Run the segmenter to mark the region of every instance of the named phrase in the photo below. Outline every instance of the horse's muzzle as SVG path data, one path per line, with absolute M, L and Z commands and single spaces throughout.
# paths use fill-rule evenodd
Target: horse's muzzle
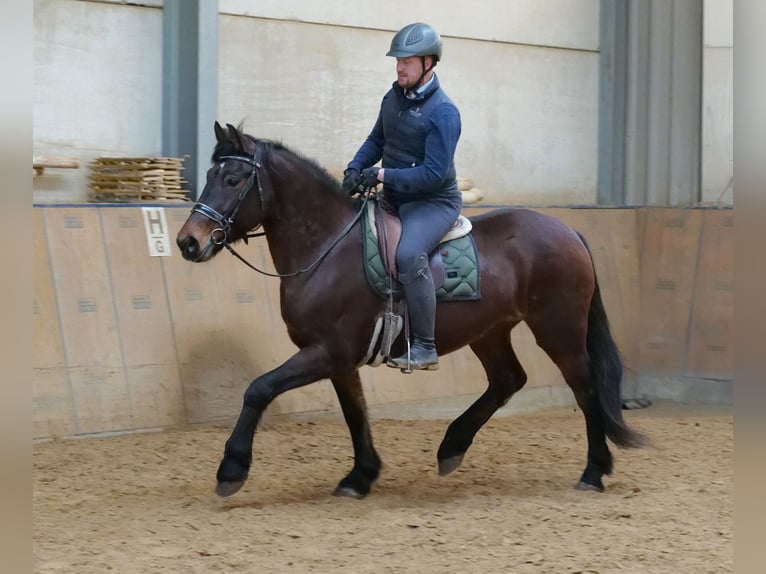
M 209 260 L 213 256 L 216 251 L 214 242 L 209 242 L 203 247 L 201 247 L 198 240 L 193 235 L 187 235 L 183 236 L 179 235 L 176 242 L 184 259 L 193 262 L 201 262 Z
M 188 235 L 184 237 L 178 236 L 176 242 L 184 259 L 191 261 L 197 261 L 200 251 L 198 241 L 192 236 Z

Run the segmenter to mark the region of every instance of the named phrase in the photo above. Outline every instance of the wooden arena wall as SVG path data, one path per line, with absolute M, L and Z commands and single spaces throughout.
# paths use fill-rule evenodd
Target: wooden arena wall
M 230 423 L 238 412 L 247 382 L 281 363 L 294 352 L 279 315 L 278 280 L 257 274 L 226 253 L 203 265 L 183 261 L 174 245 L 175 234 L 189 213 L 189 204 L 164 206 L 172 255 L 150 257 L 141 206 L 50 205 L 34 207 L 33 382 L 33 431 L 36 439 L 130 431 L 212 422 Z M 617 208 L 547 208 L 538 210 L 555 215 L 582 232 L 590 242 L 610 323 L 626 364 L 625 393 L 693 402 L 731 403 L 732 390 L 733 211 L 729 209 Z M 485 378 L 478 361 L 468 349 L 444 357 L 440 371 L 405 376 L 384 366 L 361 371 L 366 394 L 372 413 L 404 412 L 417 402 L 459 399 L 467 406 L 485 389 Z M 529 377 L 528 384 L 510 403 L 522 409 L 574 403 L 571 394 L 556 369 L 522 323 L 513 332 L 514 345 Z M 337 412 L 337 401 L 327 380 L 280 396 L 267 411 L 268 416 Z M 256 240 L 242 250 L 258 267 L 273 270 L 264 240 Z M 470 215 L 487 209 L 467 206 L 463 213 Z

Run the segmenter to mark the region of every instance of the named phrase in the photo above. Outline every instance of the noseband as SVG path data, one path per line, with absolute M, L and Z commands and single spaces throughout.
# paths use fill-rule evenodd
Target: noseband
M 197 212 L 216 222 L 219 226 L 211 231 L 211 239 L 215 244 L 228 246 L 230 242 L 230 231 L 236 215 L 246 197 L 255 184 L 258 190 L 262 211 L 265 207 L 263 189 L 257 172 L 261 168 L 260 157 L 261 149 L 256 146 L 254 157 L 243 155 L 226 155 L 219 158 L 222 164 L 227 160 L 235 160 L 249 164 L 252 168 L 246 184 L 240 192 L 236 203 L 227 217 L 223 215 L 203 202 L 197 201 L 192 208 L 192 213 Z M 220 240 L 216 237 L 217 233 L 221 234 Z

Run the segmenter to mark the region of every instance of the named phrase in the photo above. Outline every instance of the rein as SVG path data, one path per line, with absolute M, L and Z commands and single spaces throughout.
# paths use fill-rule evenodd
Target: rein
M 309 271 L 325 258 L 341 239 L 346 236 L 359 219 L 365 208 L 368 198 L 365 194 L 363 203 L 360 209 L 328 247 L 308 266 L 293 272 L 284 274 L 272 273 L 262 270 L 256 267 L 243 258 L 240 254 L 236 252 L 228 241 L 222 245 L 233 255 L 250 268 L 266 276 L 272 277 L 287 278 L 299 275 Z M 266 233 L 258 233 L 257 236 L 264 235 Z
M 251 269 L 265 276 L 283 278 L 293 277 L 308 272 L 321 262 L 340 241 L 344 237 L 348 234 L 364 212 L 368 199 L 368 194 L 363 194 L 364 200 L 360 209 L 332 242 L 311 264 L 294 272 L 282 274 L 278 273 L 271 273 L 260 269 L 250 263 L 233 248 L 229 239 L 229 234 L 236 215 L 240 208 L 242 203 L 254 184 L 257 184 L 262 210 L 265 206 L 263 189 L 257 172 L 262 166 L 259 160 L 260 148 L 256 147 L 254 157 L 235 155 L 220 156 L 220 161 L 232 160 L 245 162 L 252 167 L 247 183 L 238 196 L 238 200 L 229 216 L 224 216 L 209 206 L 201 202 L 196 202 L 191 211 L 199 213 L 220 224 L 211 233 L 213 242 L 224 247 L 233 255 Z M 265 232 L 247 233 L 244 238 L 246 243 L 248 238 L 264 236 Z M 216 239 L 216 232 L 220 232 L 222 236 L 221 240 Z M 260 224 L 253 229 L 259 229 Z

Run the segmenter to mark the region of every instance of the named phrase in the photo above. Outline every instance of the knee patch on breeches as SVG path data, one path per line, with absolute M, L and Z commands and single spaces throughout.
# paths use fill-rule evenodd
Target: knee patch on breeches
M 398 274 L 398 280 L 404 284 L 409 284 L 411 283 L 420 276 L 425 276 L 430 273 L 428 257 L 425 253 L 421 253 L 416 256 L 407 270 L 400 270 Z

